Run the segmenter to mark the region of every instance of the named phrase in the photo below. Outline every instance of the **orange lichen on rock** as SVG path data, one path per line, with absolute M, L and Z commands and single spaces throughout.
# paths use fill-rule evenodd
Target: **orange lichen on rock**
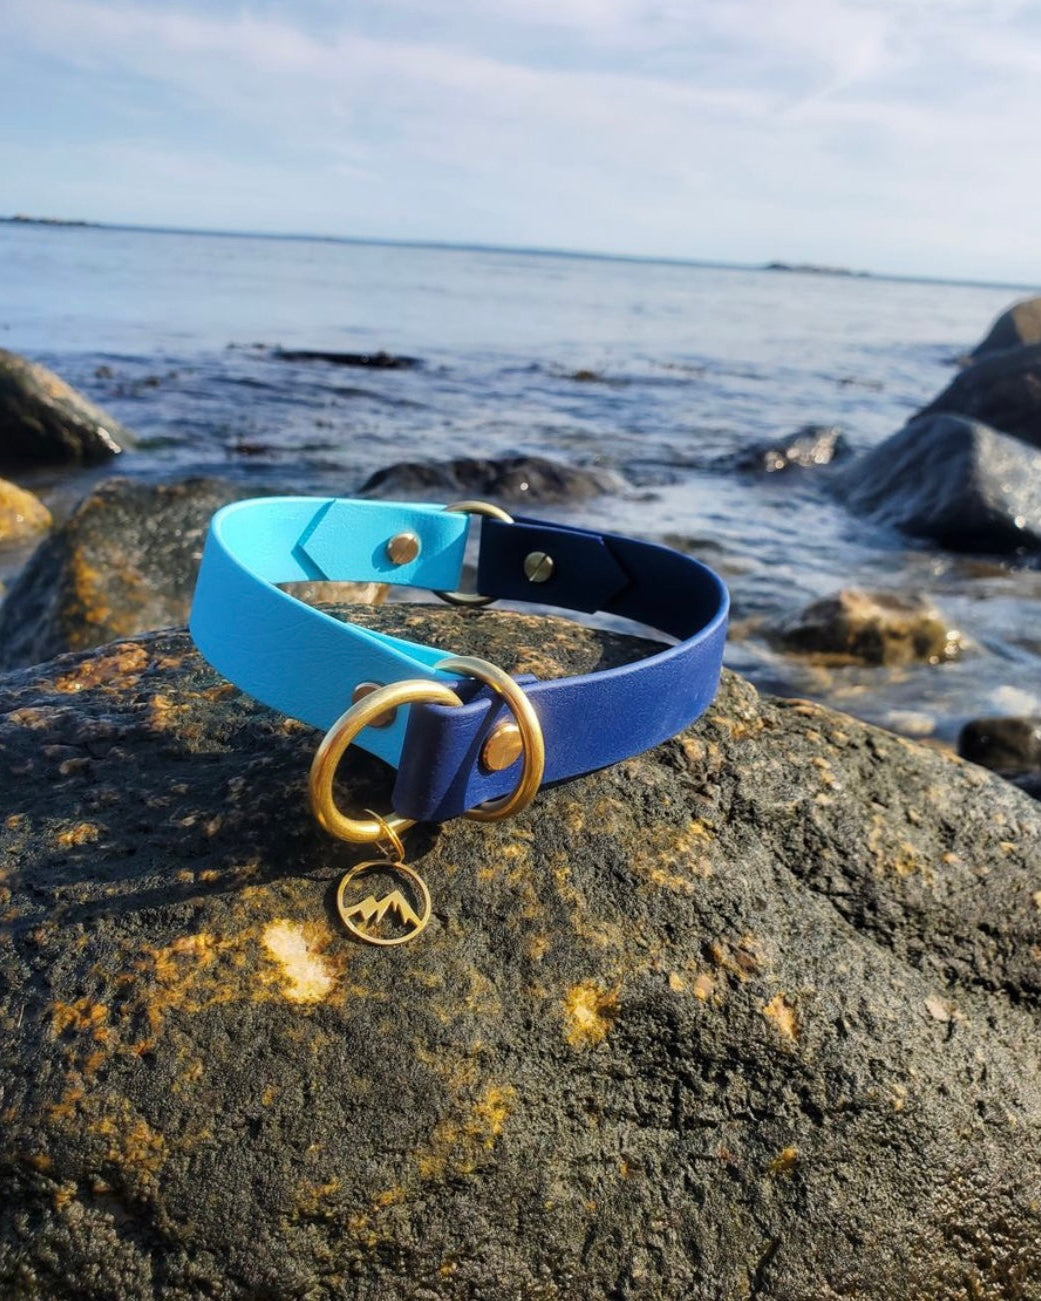
M 788 1146 L 781 1151 L 770 1163 L 768 1168 L 770 1173 L 774 1175 L 784 1175 L 790 1173 L 798 1161 L 798 1149 L 794 1146 Z
M 110 1013 L 107 1006 L 83 997 L 72 1003 L 59 1002 L 54 1004 L 51 1011 L 51 1027 L 54 1034 L 59 1036 L 70 1030 L 78 1034 L 92 1032 L 96 1039 L 101 1031 L 101 1038 L 106 1037 L 108 1032 L 104 1029 Z
M 713 941 L 708 948 L 708 956 L 715 966 L 742 981 L 759 974 L 766 968 L 766 959 L 760 943 L 754 936 L 745 935 L 736 940 L 724 939 Z
M 190 708 L 189 704 L 184 702 L 177 702 L 162 694 L 157 694 L 151 699 L 149 712 L 151 726 L 157 730 L 168 730 L 176 727 L 181 716 L 185 714 Z
M 95 824 L 84 822 L 74 825 L 57 834 L 56 842 L 60 847 L 65 848 L 91 843 L 95 843 L 100 839 L 101 829 Z
M 594 1046 L 604 1041 L 619 1012 L 619 993 L 617 989 L 605 990 L 597 981 L 587 980 L 567 990 L 564 1003 L 564 1037 L 573 1048 L 584 1048 Z
M 111 683 L 117 684 L 122 688 L 132 686 L 137 680 L 139 673 L 148 665 L 149 657 L 144 647 L 131 643 L 114 646 L 109 652 L 85 659 L 71 671 L 55 680 L 53 687 L 56 692 L 70 694 Z
M 435 1126 L 428 1145 L 415 1154 L 416 1166 L 422 1179 L 437 1178 L 444 1174 L 465 1175 L 475 1172 L 482 1155 L 492 1150 L 513 1108 L 515 1092 L 512 1087 L 489 1083 L 476 1099 L 466 1115 L 443 1120 Z
M 764 1016 L 773 1023 L 781 1035 L 794 1043 L 798 1038 L 801 1027 L 795 1003 L 788 995 L 782 992 L 777 994 L 762 1009 Z
M 72 550 L 69 559 L 69 572 L 81 628 L 73 630 L 70 639 L 75 648 L 86 648 L 89 644 L 89 630 L 92 626 L 106 624 L 112 614 L 110 608 L 105 602 L 102 594 L 104 589 L 104 574 L 90 564 L 82 548 L 77 547 Z
M 654 834 L 641 844 L 631 860 L 633 870 L 656 886 L 679 893 L 692 894 L 696 891 L 696 879 L 711 876 L 712 869 L 710 860 L 704 851 L 714 839 L 712 833 L 698 820 L 690 819 L 685 827 L 677 828 L 667 824 L 656 828 Z

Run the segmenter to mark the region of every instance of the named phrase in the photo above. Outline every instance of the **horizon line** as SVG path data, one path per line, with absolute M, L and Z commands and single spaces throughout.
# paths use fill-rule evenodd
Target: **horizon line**
M 608 252 L 549 247 L 426 239 L 400 239 L 298 232 L 272 232 L 201 228 L 90 220 L 37 217 L 17 213 L 0 216 L 0 224 L 58 229 L 97 230 L 220 238 L 261 239 L 377 247 L 426 249 L 439 251 L 501 253 L 587 260 L 781 274 L 800 274 L 845 279 L 868 279 L 873 281 L 1019 290 L 1038 290 L 1038 283 L 873 271 L 789 261 L 779 258 L 752 263 L 660 255 Z

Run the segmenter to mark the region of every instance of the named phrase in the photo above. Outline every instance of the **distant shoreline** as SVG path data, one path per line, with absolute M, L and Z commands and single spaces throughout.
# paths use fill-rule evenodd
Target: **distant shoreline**
M 860 278 L 885 278 L 874 276 L 871 272 L 841 267 L 808 263 L 791 263 L 780 261 L 772 261 L 762 266 L 763 270 L 839 277 Z
M 809 263 L 793 263 L 777 260 L 761 263 L 738 263 L 689 258 L 613 253 L 529 246 L 462 243 L 434 240 L 399 240 L 323 234 L 219 230 L 195 228 L 151 226 L 15 214 L 0 217 L 0 226 L 11 225 L 56 229 L 75 228 L 102 231 L 215 238 L 257 239 L 355 246 L 437 250 L 460 253 L 470 252 L 707 269 L 741 273 L 784 273 L 899 283 L 949 285 L 972 288 L 990 288 L 1038 293 L 1041 289 L 1041 282 L 986 280 L 877 272 Z
M 47 217 L 38 217 L 22 214 L 15 214 L 9 217 L 0 217 L 0 222 L 8 224 L 37 225 L 65 227 L 93 227 L 101 224 L 84 220 Z

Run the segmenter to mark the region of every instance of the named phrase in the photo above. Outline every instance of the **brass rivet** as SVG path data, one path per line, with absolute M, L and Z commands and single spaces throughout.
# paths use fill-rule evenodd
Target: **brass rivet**
M 352 692 L 351 703 L 353 705 L 384 685 L 373 681 L 365 681 L 357 685 Z M 397 712 L 395 708 L 383 714 L 378 715 L 367 725 L 374 728 L 383 728 L 388 727 L 394 722 Z
M 402 532 L 389 539 L 386 545 L 386 552 L 390 560 L 396 565 L 403 565 L 414 561 L 420 553 L 421 545 L 420 540 L 414 532 Z
M 496 726 L 486 740 L 481 753 L 481 764 L 487 771 L 501 771 L 511 766 L 523 753 L 523 740 L 520 729 L 515 722 L 507 721 Z
M 545 552 L 539 551 L 533 551 L 526 556 L 523 565 L 525 576 L 532 583 L 543 583 L 551 578 L 555 567 L 553 558 Z

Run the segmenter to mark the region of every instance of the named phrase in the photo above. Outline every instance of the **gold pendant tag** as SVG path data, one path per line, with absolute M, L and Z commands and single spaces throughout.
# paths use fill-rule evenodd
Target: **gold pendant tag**
M 379 946 L 392 946 L 408 942 L 418 936 L 428 923 L 431 913 L 431 897 L 425 881 L 415 870 L 401 862 L 381 859 L 360 863 L 342 877 L 337 890 L 336 903 L 339 916 L 350 933 L 362 942 Z

